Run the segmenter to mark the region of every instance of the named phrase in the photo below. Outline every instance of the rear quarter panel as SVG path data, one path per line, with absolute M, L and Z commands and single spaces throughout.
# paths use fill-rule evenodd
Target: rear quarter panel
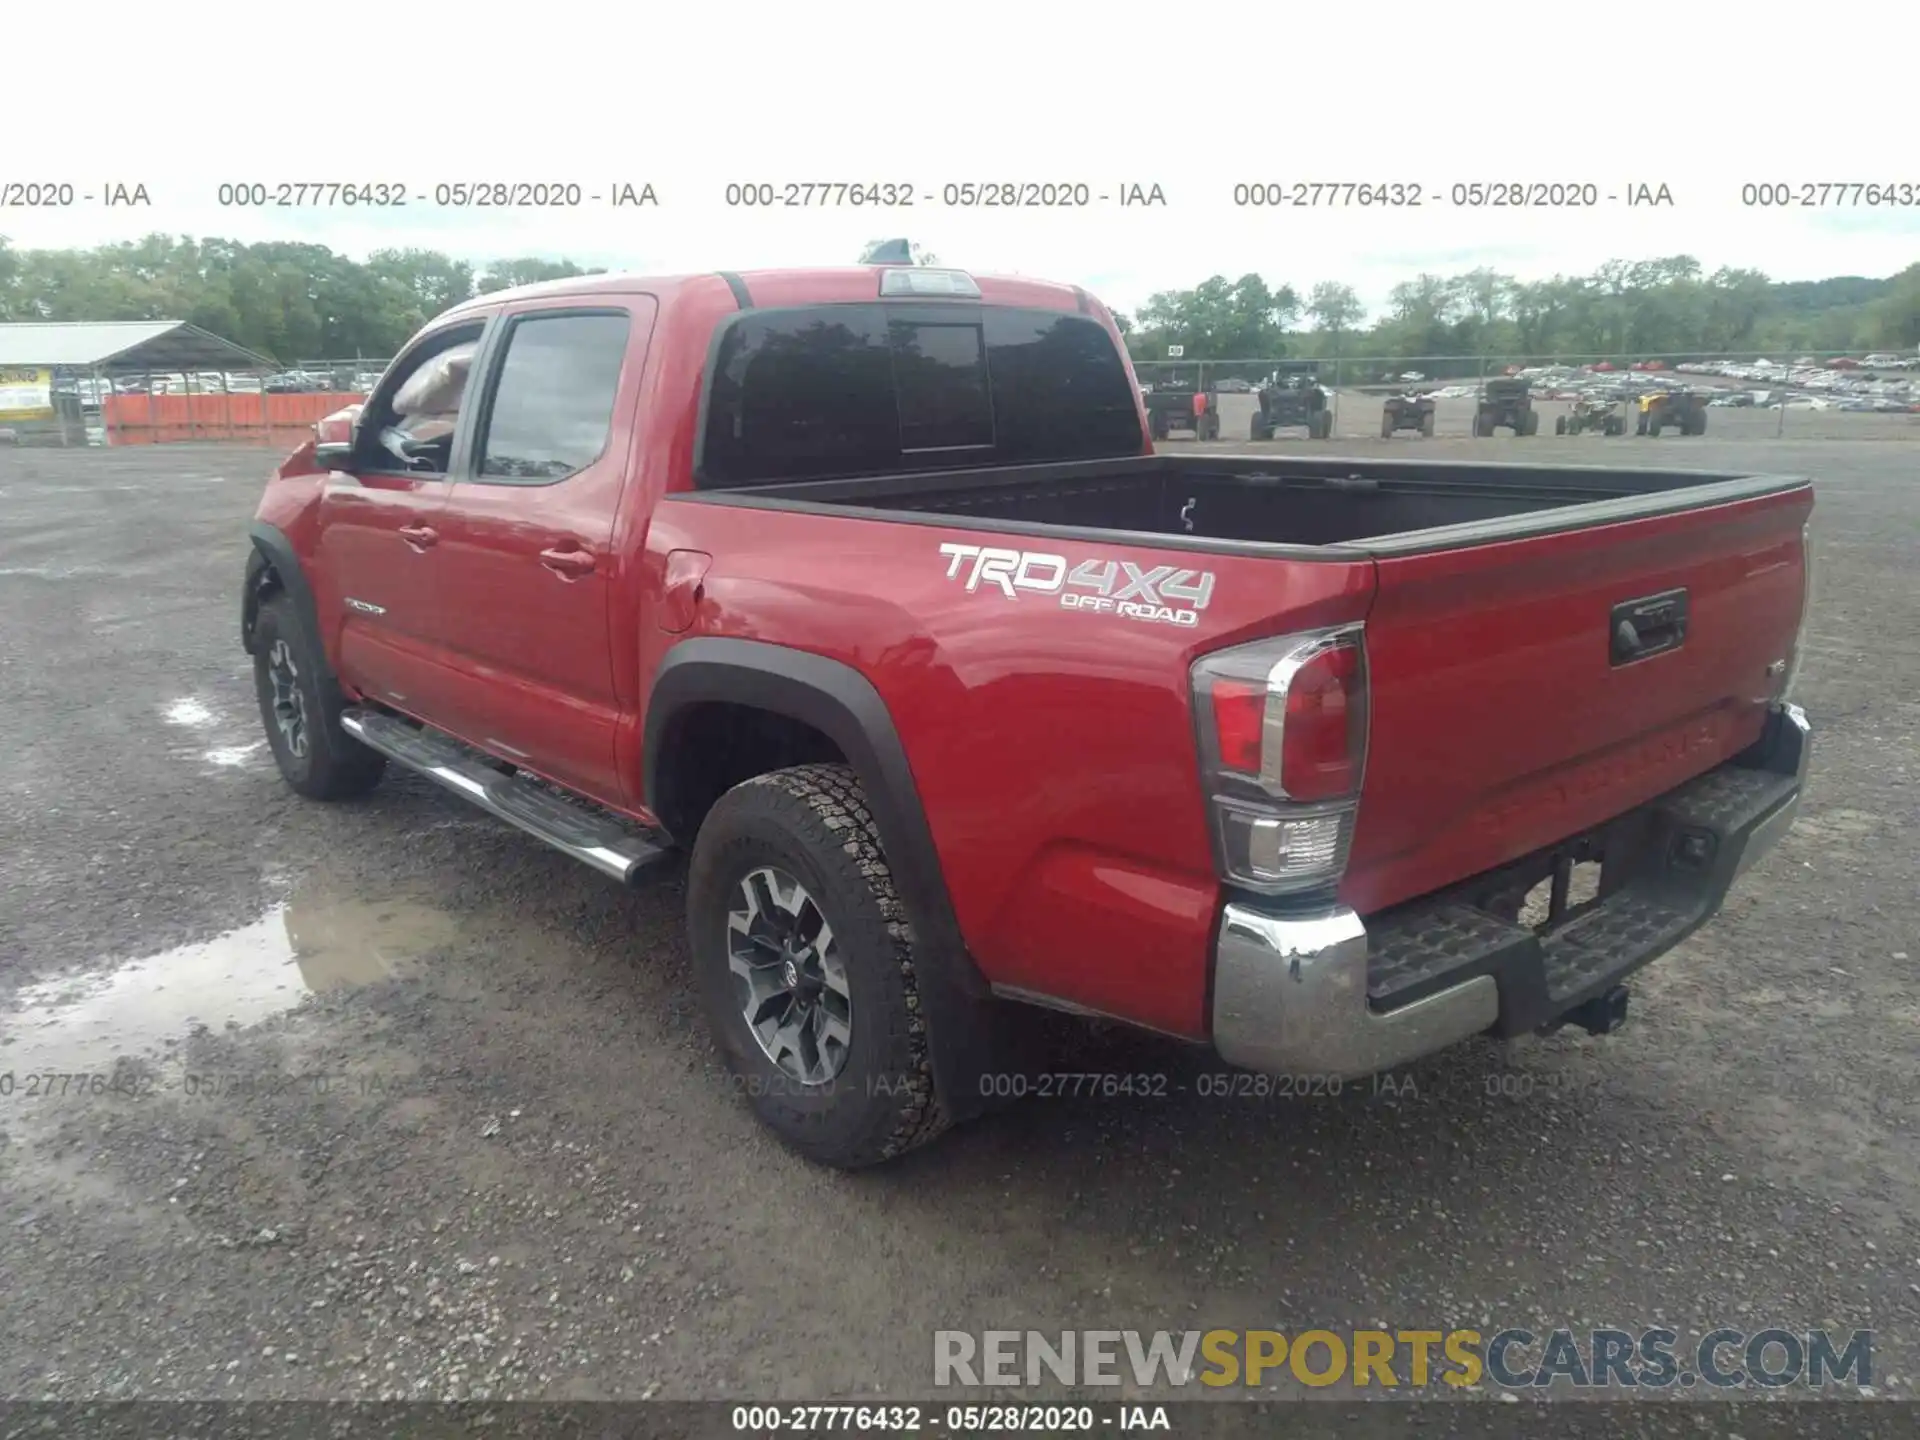
M 1011 540 L 971 530 L 667 498 L 655 511 L 647 549 L 655 558 L 679 547 L 713 555 L 695 623 L 685 636 L 655 636 L 642 666 L 650 675 L 672 642 L 704 634 L 755 639 L 825 655 L 860 670 L 878 689 L 901 736 L 966 944 L 989 981 L 1189 1037 L 1204 1037 L 1211 934 L 1218 895 L 1200 788 L 1186 672 L 1197 653 L 1245 637 L 1360 618 L 1371 591 L 1371 563 L 1256 559 L 1039 539 Z M 952 579 L 941 544 L 992 545 L 1057 554 L 1073 565 L 1088 557 L 1212 571 L 1213 598 L 1190 627 L 1063 609 L 1058 595 L 966 588 L 967 567 Z

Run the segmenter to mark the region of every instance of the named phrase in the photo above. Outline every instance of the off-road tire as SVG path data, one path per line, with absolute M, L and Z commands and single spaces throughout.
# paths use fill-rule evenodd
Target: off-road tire
M 1530 410 L 1522 414 L 1517 430 L 1518 435 L 1530 437 L 1536 435 L 1538 431 L 1540 418 L 1539 412 Z
M 1690 416 L 1684 433 L 1693 436 L 1701 436 L 1705 434 L 1707 426 L 1707 414 L 1702 410 Z
M 1567 416 L 1562 415 L 1556 418 L 1555 427 L 1555 435 L 1560 436 L 1567 436 L 1570 432 L 1570 423 Z
M 1659 419 L 1650 419 L 1644 433 L 1651 438 L 1657 438 L 1662 434 L 1663 424 Z
M 847 765 L 811 764 L 774 771 L 743 782 L 723 795 L 706 817 L 695 839 L 686 880 L 690 955 L 712 1032 L 731 1076 L 759 1119 L 793 1150 L 816 1163 L 847 1170 L 869 1167 L 905 1154 L 939 1135 L 950 1124 L 936 1093 L 915 966 L 915 943 L 860 782 Z M 756 1040 L 735 997 L 728 965 L 727 918 L 742 878 L 761 866 L 775 866 L 797 879 L 817 900 L 844 958 L 852 1009 L 851 1034 L 843 1069 L 823 1086 L 805 1086 L 775 1065 Z
M 1424 438 L 1432 438 L 1435 431 L 1435 416 L 1433 412 L 1429 411 L 1422 416 L 1419 431 Z
M 1383 440 L 1392 438 L 1397 428 L 1392 417 L 1388 415 L 1382 416 L 1380 436 Z
M 1270 441 L 1273 437 L 1273 427 L 1259 418 L 1255 418 L 1251 423 L 1250 430 L 1250 441 Z
M 346 702 L 319 644 L 285 592 L 268 597 L 260 606 L 253 628 L 253 653 L 256 692 L 267 743 L 284 781 L 298 794 L 315 800 L 332 801 L 362 796 L 380 782 L 387 758 L 346 734 L 339 721 Z M 295 673 L 292 679 L 301 699 L 305 754 L 296 754 L 276 715 L 274 675 L 277 648 L 284 644 Z

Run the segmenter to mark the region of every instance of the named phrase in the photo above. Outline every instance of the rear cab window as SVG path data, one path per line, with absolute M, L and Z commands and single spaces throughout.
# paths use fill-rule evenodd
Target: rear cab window
M 1104 326 L 1086 316 L 1037 308 L 951 303 L 875 302 L 747 312 L 730 321 L 716 340 L 696 468 L 696 483 L 705 490 L 789 480 L 1134 456 L 1144 448 L 1136 394 L 1119 351 Z

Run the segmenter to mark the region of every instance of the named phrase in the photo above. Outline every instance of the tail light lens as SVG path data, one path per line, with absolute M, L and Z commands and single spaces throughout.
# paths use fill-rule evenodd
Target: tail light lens
M 1787 670 L 1780 687 L 1778 698 L 1784 701 L 1792 699 L 1795 685 L 1803 664 L 1805 643 L 1814 601 L 1815 575 L 1810 522 L 1802 530 L 1802 554 L 1803 574 L 1802 605 L 1798 624 L 1789 657 Z
M 1364 769 L 1368 719 L 1368 686 L 1362 627 L 1357 625 L 1266 640 L 1203 657 L 1191 671 L 1203 773 L 1222 879 L 1260 893 L 1287 894 L 1329 886 L 1344 872 Z

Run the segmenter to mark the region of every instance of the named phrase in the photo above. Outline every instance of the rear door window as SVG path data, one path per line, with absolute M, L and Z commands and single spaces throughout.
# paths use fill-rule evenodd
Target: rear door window
M 611 313 L 534 315 L 517 318 L 509 330 L 479 449 L 477 480 L 490 483 L 551 483 L 576 473 L 596 461 L 606 447 L 630 326 L 628 315 Z
M 875 303 L 745 313 L 722 333 L 712 370 L 697 478 L 703 488 L 896 471 L 1134 456 L 1143 448 L 1136 396 L 1119 353 L 1104 327 L 1083 316 L 1012 307 Z

